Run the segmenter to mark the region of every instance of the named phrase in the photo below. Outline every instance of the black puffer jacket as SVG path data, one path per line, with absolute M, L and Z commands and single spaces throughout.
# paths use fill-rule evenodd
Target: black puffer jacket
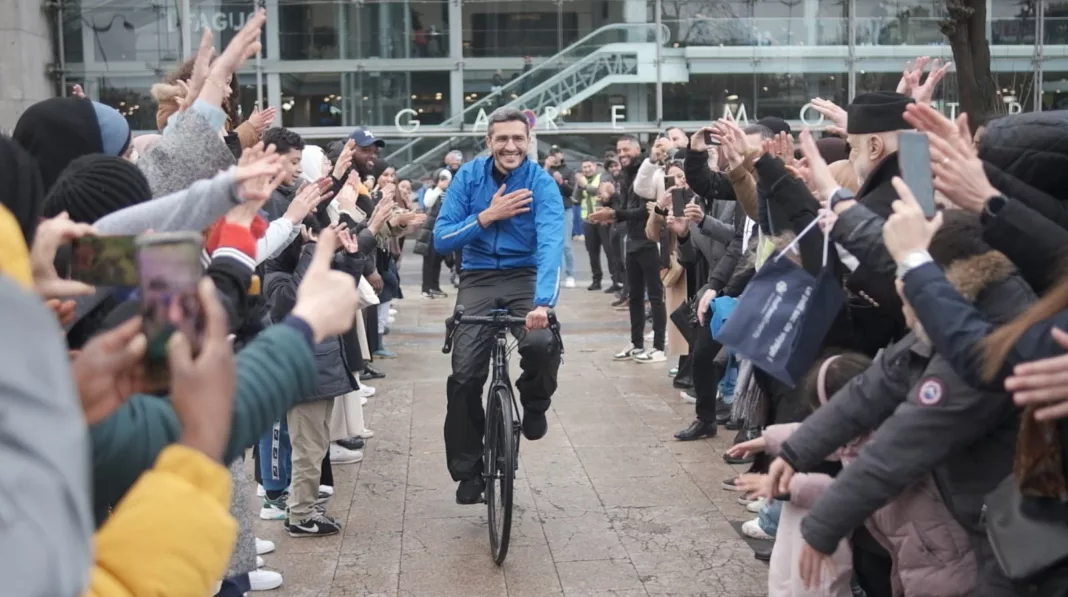
M 979 156 L 983 161 L 1001 171 L 1027 183 L 1037 189 L 1055 197 L 1063 197 L 1068 185 L 1068 110 L 1013 115 L 995 120 L 989 124 L 979 146 Z

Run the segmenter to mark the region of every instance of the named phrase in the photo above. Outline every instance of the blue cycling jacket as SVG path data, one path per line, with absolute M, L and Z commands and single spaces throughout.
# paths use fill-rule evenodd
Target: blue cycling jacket
M 462 249 L 462 270 L 494 270 L 528 268 L 537 268 L 534 306 L 555 307 L 558 298 L 564 237 L 564 210 L 559 189 L 553 178 L 542 168 L 528 159 L 504 178 L 505 193 L 528 188 L 533 194 L 531 210 L 483 228 L 478 221 L 478 214 L 489 206 L 500 185 L 493 180 L 493 157 L 480 157 L 463 165 L 456 173 L 447 191 L 434 228 L 434 247 L 437 252 L 443 254 Z

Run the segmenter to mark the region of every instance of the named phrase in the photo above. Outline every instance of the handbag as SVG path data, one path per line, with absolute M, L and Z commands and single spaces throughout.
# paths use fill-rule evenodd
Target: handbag
M 1015 477 L 1010 475 L 992 492 L 986 496 L 983 511 L 986 533 L 999 566 L 1008 578 L 1015 581 L 1024 581 L 1068 559 L 1068 526 L 1062 516 L 1059 520 L 1034 519 L 1025 512 L 1024 498 L 1016 485 Z
M 736 308 L 738 303 L 738 299 L 725 296 L 721 296 L 713 300 L 712 316 L 709 320 L 710 330 L 714 339 L 718 337 L 720 332 L 730 316 Z
M 378 305 L 380 301 L 372 286 L 366 278 L 361 276 L 358 285 L 358 296 L 357 309 L 363 309 L 370 306 Z
M 720 330 L 717 340 L 741 358 L 751 360 L 756 367 L 793 388 L 814 362 L 825 337 L 845 303 L 845 295 L 831 269 L 827 268 L 829 237 L 824 235 L 822 270 L 815 278 L 804 269 L 783 256 L 822 220 L 821 216 L 815 219 L 781 252 L 774 253 L 756 273 L 742 294 L 734 311 Z

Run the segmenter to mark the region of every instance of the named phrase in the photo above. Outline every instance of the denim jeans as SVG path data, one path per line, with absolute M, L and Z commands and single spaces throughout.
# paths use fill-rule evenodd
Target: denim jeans
M 579 231 L 579 234 L 582 234 L 583 228 L 583 221 L 581 213 L 582 209 L 581 205 L 576 204 L 572 209 L 572 231 Z
M 574 269 L 574 258 L 572 246 L 573 218 L 565 210 L 564 238 L 563 264 L 566 276 L 573 278 L 575 274 Z
M 782 503 L 776 500 L 770 500 L 758 514 L 759 525 L 764 532 L 773 537 L 776 535 L 782 507 Z
M 263 488 L 269 491 L 284 491 L 290 484 L 291 478 L 291 447 L 287 423 L 284 418 L 281 422 L 277 422 L 260 437 L 258 448 L 260 457 L 259 461 Z
M 728 353 L 726 369 L 719 385 L 719 391 L 724 403 L 729 405 L 733 403 L 738 374 L 739 366 L 738 360 L 734 353 Z

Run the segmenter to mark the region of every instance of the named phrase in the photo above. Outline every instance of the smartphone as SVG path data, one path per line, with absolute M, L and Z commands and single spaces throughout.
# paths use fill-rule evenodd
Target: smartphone
M 720 145 L 719 141 L 714 138 L 710 130 L 706 130 L 704 133 L 704 139 L 707 145 L 716 146 Z
M 71 245 L 68 278 L 95 286 L 120 286 L 135 287 L 139 283 L 135 241 L 135 236 L 88 236 L 72 240 Z
M 664 184 L 665 190 L 672 188 L 675 184 L 675 177 L 671 176 L 664 176 Z
M 910 131 L 899 132 L 898 160 L 902 179 L 908 186 L 916 198 L 922 209 L 925 216 L 929 219 L 936 215 L 935 193 L 930 159 L 929 140 L 925 133 Z
M 672 191 L 673 215 L 678 218 L 684 217 L 685 208 L 688 203 L 688 200 L 683 189 L 676 189 Z
M 203 312 L 197 293 L 197 287 L 204 273 L 201 260 L 202 242 L 201 233 L 182 233 L 153 234 L 136 238 L 137 264 L 139 274 L 144 332 L 147 340 L 146 363 L 146 376 L 151 387 L 162 387 L 169 381 L 166 346 L 171 334 L 179 330 L 190 340 L 194 354 L 199 353 L 204 323 Z

